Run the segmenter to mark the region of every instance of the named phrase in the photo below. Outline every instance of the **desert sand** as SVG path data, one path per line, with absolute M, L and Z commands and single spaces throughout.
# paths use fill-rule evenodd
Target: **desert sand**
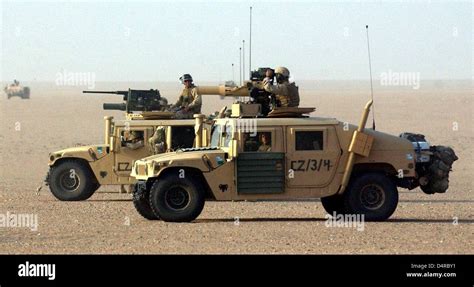
M 375 114 L 378 130 L 397 135 L 405 131 L 424 133 L 432 144 L 448 145 L 454 148 L 459 158 L 455 163 L 450 178 L 450 187 L 446 194 L 427 195 L 416 189 L 411 191 L 400 189 L 400 200 L 396 213 L 385 223 L 366 223 L 363 232 L 352 228 L 325 227 L 325 211 L 319 201 L 303 202 L 225 202 L 207 202 L 202 214 L 195 222 L 185 224 L 167 223 L 143 219 L 134 209 L 130 194 L 115 193 L 115 187 L 103 187 L 91 199 L 81 202 L 61 202 L 55 199 L 46 187 L 36 196 L 35 191 L 42 181 L 48 169 L 47 161 L 49 152 L 79 144 L 103 143 L 103 115 L 112 115 L 116 118 L 124 118 L 121 112 L 102 110 L 102 102 L 118 102 L 121 97 L 113 95 L 84 95 L 79 91 L 88 88 L 56 86 L 52 83 L 27 83 L 31 88 L 31 100 L 8 99 L 3 93 L 0 98 L 0 212 L 37 214 L 39 226 L 35 231 L 25 228 L 0 227 L 0 254 L 35 253 L 266 253 L 421 254 L 425 253 L 448 254 L 474 253 L 473 141 L 473 93 L 471 81 L 427 81 L 421 83 L 420 88 L 375 85 Z M 300 81 L 301 106 L 317 107 L 313 115 L 335 118 L 357 124 L 363 107 L 370 96 L 369 82 L 341 81 L 323 81 Z M 96 83 L 96 89 L 159 88 L 163 96 L 174 102 L 180 89 L 179 83 L 155 83 L 149 82 L 121 83 Z M 208 114 L 233 101 L 207 95 L 204 99 L 204 112 Z

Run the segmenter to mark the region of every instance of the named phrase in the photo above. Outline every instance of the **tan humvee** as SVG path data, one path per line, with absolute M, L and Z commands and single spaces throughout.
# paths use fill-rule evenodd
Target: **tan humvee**
M 100 145 L 83 146 L 65 149 L 50 153 L 49 162 L 50 169 L 46 177 L 45 184 L 49 186 L 51 191 L 56 198 L 66 201 L 86 200 L 102 185 L 120 185 L 123 192 L 126 186 L 131 186 L 135 183 L 135 179 L 129 176 L 133 162 L 157 152 L 148 141 L 154 134 L 158 127 L 165 130 L 166 141 L 163 145 L 165 150 L 159 152 L 168 152 L 180 149 L 193 147 L 195 142 L 199 143 L 198 147 L 206 146 L 210 131 L 210 125 L 202 122 L 203 115 L 197 117 L 200 119 L 199 130 L 204 130 L 204 133 L 195 134 L 194 129 L 196 128 L 194 119 L 175 119 L 175 113 L 158 109 L 165 108 L 159 100 L 161 97 L 158 90 L 131 90 L 126 91 L 84 91 L 84 93 L 123 95 L 125 103 L 119 104 L 104 104 L 104 110 L 126 110 L 126 121 L 118 121 L 114 122 L 112 117 L 105 117 L 105 143 Z M 205 86 L 199 86 L 200 95 L 215 95 L 237 97 L 247 94 L 247 87 Z M 134 109 L 142 109 L 147 105 L 151 105 L 138 113 L 134 113 Z M 125 139 L 134 137 L 133 143 Z M 135 140 L 137 133 L 141 140 Z M 153 108 L 158 110 L 153 111 L 149 110 Z
M 30 97 L 30 88 L 28 87 L 21 86 L 18 81 L 15 80 L 14 83 L 8 85 L 4 87 L 4 90 L 7 95 L 7 99 L 9 99 L 13 97 L 19 97 L 22 99 L 29 99 Z
M 386 220 L 394 213 L 398 202 L 398 187 L 413 189 L 420 186 L 425 193 L 446 192 L 448 176 L 452 164 L 457 158 L 451 148 L 435 146 L 430 147 L 423 136 L 407 133 L 395 136 L 364 128 L 371 105 L 370 101 L 365 108 L 359 126 L 351 125 L 332 118 L 305 117 L 289 118 L 217 118 L 212 128 L 210 147 L 186 150 L 153 156 L 135 161 L 131 175 L 138 180 L 134 193 L 134 201 L 139 213 L 146 218 L 180 222 L 194 220 L 202 211 L 205 200 L 229 201 L 286 200 L 302 200 L 320 198 L 327 213 L 363 214 L 366 220 Z M 250 105 L 242 105 L 232 109 L 233 115 L 239 117 L 234 111 L 252 110 Z M 444 173 L 434 167 L 440 166 L 440 162 L 444 164 Z
M 127 120 L 114 121 L 112 117 L 105 117 L 105 140 L 103 144 L 69 148 L 49 153 L 49 163 L 50 169 L 46 178 L 46 183 L 55 197 L 64 201 L 84 200 L 88 198 L 102 185 L 121 185 L 122 189 L 126 186 L 134 184 L 136 180 L 129 176 L 134 161 L 138 159 L 152 155 L 155 151 L 148 141 L 154 134 L 158 127 L 163 130 L 166 140 L 163 145 L 166 149 L 162 152 L 174 151 L 179 149 L 193 147 L 195 139 L 195 119 L 144 119 L 140 116 L 136 117 L 129 115 Z M 204 135 L 207 139 L 209 126 L 204 124 Z M 199 138 L 200 142 L 206 144 L 206 139 Z M 133 142 L 129 141 L 133 134 Z

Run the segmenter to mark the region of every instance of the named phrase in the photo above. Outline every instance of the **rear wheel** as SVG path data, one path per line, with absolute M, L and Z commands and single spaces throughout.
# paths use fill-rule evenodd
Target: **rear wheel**
M 146 190 L 142 189 L 137 189 L 135 184 L 133 187 L 133 203 L 135 208 L 140 215 L 149 220 L 158 220 L 159 218 L 160 217 L 156 216 L 152 209 L 150 205 L 149 196 L 150 192 Z
M 97 182 L 94 175 L 91 171 L 88 166 L 78 161 L 72 160 L 66 160 L 50 168 L 49 181 L 50 190 L 57 199 L 64 201 L 76 201 L 85 200 L 91 197 L 93 194 L 100 186 Z
M 201 186 L 198 181 L 187 178 L 178 178 L 177 176 L 169 175 L 156 181 L 155 181 L 151 187 L 149 199 L 151 208 L 155 214 L 164 221 L 175 222 L 189 222 L 197 218 L 200 214 L 204 206 L 205 199 L 202 190 Z
M 368 173 L 358 177 L 350 184 L 348 189 L 344 194 L 344 204 L 348 213 L 364 215 L 364 219 L 368 221 L 383 221 L 387 219 L 392 215 L 396 208 L 398 203 L 398 192 L 395 184 L 386 175 L 375 173 Z

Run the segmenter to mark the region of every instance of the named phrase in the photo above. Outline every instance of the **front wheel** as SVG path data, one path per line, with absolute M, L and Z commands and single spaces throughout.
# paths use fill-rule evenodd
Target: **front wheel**
M 150 205 L 149 196 L 150 192 L 144 189 L 139 189 L 135 184 L 133 187 L 133 203 L 135 208 L 140 215 L 145 218 L 149 220 L 158 220 L 159 218 L 153 211 Z
M 51 166 L 49 177 L 48 179 L 51 192 L 58 199 L 62 201 L 78 201 L 85 200 L 92 196 L 93 194 L 100 186 L 97 182 L 94 175 L 91 171 L 88 166 L 78 161 L 72 160 L 66 160 L 52 167 Z
M 385 175 L 376 173 L 368 173 L 358 177 L 350 184 L 348 189 L 344 194 L 344 205 L 348 212 L 352 214 L 359 214 L 364 215 L 364 219 L 368 221 L 383 221 L 389 218 L 394 212 L 398 203 L 398 192 L 396 186 L 392 180 Z
M 169 175 L 156 181 L 155 181 L 151 187 L 149 199 L 151 208 L 155 214 L 164 221 L 173 222 L 189 222 L 197 218 L 203 209 L 205 200 L 200 184 L 195 180 L 187 178 L 178 178 L 177 176 Z

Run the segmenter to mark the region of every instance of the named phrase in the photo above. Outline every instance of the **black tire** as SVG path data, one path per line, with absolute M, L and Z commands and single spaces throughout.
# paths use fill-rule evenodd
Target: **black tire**
M 358 177 L 353 180 L 344 194 L 344 202 L 347 212 L 351 214 L 360 214 L 364 215 L 364 220 L 369 221 L 383 221 L 389 218 L 395 211 L 398 203 L 398 192 L 395 183 L 385 175 L 376 173 L 367 173 Z
M 427 172 L 425 175 L 429 182 L 425 185 L 421 185 L 420 187 L 424 193 L 428 194 L 441 193 L 445 193 L 449 187 L 449 174 L 452 169 L 453 164 L 458 158 L 452 148 L 443 146 L 432 146 L 430 149 L 433 153 L 431 160 L 427 168 Z
M 336 194 L 331 196 L 321 198 L 321 202 L 325 210 L 328 214 L 333 215 L 334 213 L 339 214 L 345 214 L 347 213 L 345 207 L 344 201 L 344 197 L 341 195 Z
M 205 198 L 201 186 L 198 181 L 188 178 L 178 178 L 178 176 L 168 175 L 154 182 L 151 188 L 149 198 L 151 207 L 154 213 L 164 221 L 171 222 L 189 222 L 197 218 L 200 214 L 204 206 Z
M 150 206 L 149 196 L 150 192 L 146 190 L 137 190 L 135 186 L 133 186 L 133 203 L 135 208 L 140 215 L 145 218 L 149 220 L 158 220 L 159 218 L 153 211 L 151 207 Z
M 85 200 L 91 197 L 100 186 L 90 168 L 84 164 L 76 160 L 65 160 L 51 167 L 49 177 L 49 186 L 52 193 L 56 198 L 62 201 L 78 201 Z

